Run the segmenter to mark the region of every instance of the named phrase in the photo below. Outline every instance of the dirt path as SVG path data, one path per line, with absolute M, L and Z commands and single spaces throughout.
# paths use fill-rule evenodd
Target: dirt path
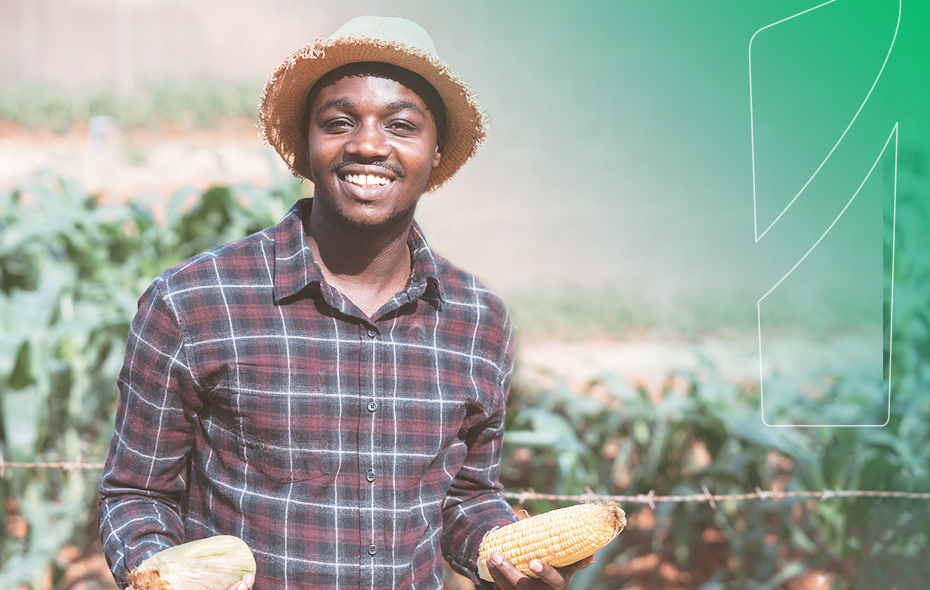
M 0 190 L 7 190 L 34 177 L 46 169 L 74 180 L 87 191 L 108 200 L 124 198 L 146 192 L 154 192 L 166 199 L 181 186 L 193 186 L 203 188 L 215 184 L 246 182 L 263 185 L 270 184 L 273 173 L 286 173 L 286 169 L 271 147 L 258 140 L 258 130 L 246 121 L 231 121 L 217 129 L 167 128 L 157 133 L 144 129 L 122 130 L 102 123 L 95 134 L 86 126 L 77 127 L 64 134 L 23 128 L 9 122 L 0 121 Z
M 809 338 L 787 337 L 764 343 L 764 356 L 760 364 L 758 336 L 746 335 L 729 338 L 717 338 L 691 343 L 642 340 L 634 341 L 604 341 L 570 342 L 546 340 L 521 343 L 518 347 L 520 370 L 532 372 L 549 371 L 564 377 L 580 391 L 579 385 L 605 374 L 621 375 L 634 386 L 643 385 L 649 392 L 659 392 L 669 374 L 675 370 L 695 370 L 704 359 L 710 362 L 723 379 L 740 384 L 757 385 L 760 377 L 768 378 L 774 375 L 799 376 L 842 373 L 846 369 L 880 362 L 881 348 L 868 338 L 855 335 L 844 335 L 814 340 Z

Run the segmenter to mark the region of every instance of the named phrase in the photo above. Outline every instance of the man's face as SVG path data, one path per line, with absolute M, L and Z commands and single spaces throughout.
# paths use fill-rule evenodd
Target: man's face
M 309 107 L 308 152 L 317 203 L 356 229 L 386 228 L 411 221 L 416 204 L 426 188 L 429 176 L 440 160 L 436 126 L 433 117 L 420 96 L 396 80 L 373 75 L 353 75 L 344 77 L 321 89 Z

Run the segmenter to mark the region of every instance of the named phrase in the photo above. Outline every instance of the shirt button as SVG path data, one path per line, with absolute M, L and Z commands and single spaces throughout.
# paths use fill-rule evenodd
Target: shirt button
M 366 475 L 366 478 L 368 482 L 374 482 L 376 478 L 376 474 L 373 470 L 369 470 Z
M 370 401 L 367 406 L 368 411 L 370 412 L 374 412 L 376 411 L 378 406 L 376 402 L 374 401 Z
M 378 549 L 376 545 L 372 544 L 373 545 L 369 545 L 368 550 L 369 555 L 370 555 L 374 556 L 377 552 Z
M 370 338 L 374 338 L 377 336 L 378 332 L 373 328 L 368 328 L 367 333 Z

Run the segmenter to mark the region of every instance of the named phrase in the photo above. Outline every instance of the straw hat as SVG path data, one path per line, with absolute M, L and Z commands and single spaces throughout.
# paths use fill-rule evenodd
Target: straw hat
M 347 64 L 361 62 L 382 62 L 396 65 L 420 75 L 436 89 L 443 101 L 446 111 L 446 133 L 440 164 L 431 172 L 426 189 L 432 191 L 453 176 L 464 163 L 474 155 L 487 134 L 487 118 L 470 87 L 438 56 L 431 38 L 421 26 L 402 18 L 363 16 L 348 21 L 329 38 L 318 39 L 312 44 L 306 44 L 285 59 L 272 73 L 263 90 L 259 112 L 262 135 L 276 150 L 295 175 L 312 181 L 306 143 L 300 131 L 300 123 L 306 95 L 318 79 L 330 71 Z

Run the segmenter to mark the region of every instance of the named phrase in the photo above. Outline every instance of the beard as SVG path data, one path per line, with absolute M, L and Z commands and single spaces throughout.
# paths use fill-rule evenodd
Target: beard
M 412 203 L 409 207 L 393 210 L 387 217 L 376 222 L 361 221 L 353 218 L 338 204 L 329 199 L 314 197 L 312 206 L 324 221 L 332 227 L 337 228 L 347 235 L 363 239 L 391 240 L 407 233 L 413 220 L 417 202 Z

